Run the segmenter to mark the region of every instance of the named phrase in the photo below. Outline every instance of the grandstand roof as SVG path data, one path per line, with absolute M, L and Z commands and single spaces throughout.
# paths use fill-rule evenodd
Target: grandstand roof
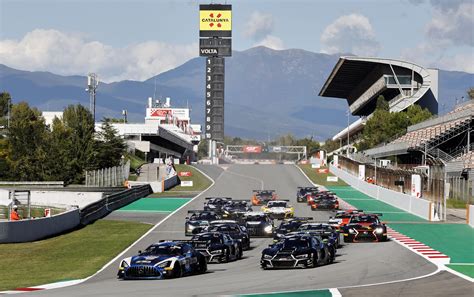
M 411 150 L 424 150 L 426 145 L 428 148 L 435 147 L 437 142 L 442 141 L 454 133 L 457 133 L 466 130 L 471 121 L 474 119 L 474 101 L 469 101 L 459 106 L 449 113 L 443 116 L 437 117 L 409 127 L 407 133 L 386 145 L 364 151 L 365 154 L 375 157 L 382 157 L 394 155 L 404 154 Z

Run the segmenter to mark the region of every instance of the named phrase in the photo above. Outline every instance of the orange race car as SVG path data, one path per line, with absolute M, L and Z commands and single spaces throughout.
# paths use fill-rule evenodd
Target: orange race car
M 277 199 L 277 196 L 275 190 L 254 190 L 253 193 L 251 200 L 252 205 L 257 206 L 266 205 L 268 201 L 272 201 Z
M 337 211 L 336 215 L 334 217 L 330 217 L 329 222 L 330 225 L 334 227 L 338 230 L 342 227 L 348 224 L 352 215 L 356 214 L 363 213 L 363 210 L 351 209 L 349 210 L 345 210 Z

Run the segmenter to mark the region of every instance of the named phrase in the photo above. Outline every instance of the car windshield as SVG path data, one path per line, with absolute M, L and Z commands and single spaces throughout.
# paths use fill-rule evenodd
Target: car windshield
M 227 225 L 216 225 L 218 226 L 213 226 L 209 227 L 209 231 L 214 232 L 237 232 L 240 230 L 237 226 Z
M 298 230 L 302 231 L 317 230 L 327 230 L 329 231 L 333 229 L 330 226 L 321 224 L 306 224 L 299 227 Z
M 378 223 L 378 221 L 377 217 L 373 216 L 353 216 L 350 221 L 350 223 Z
M 307 247 L 309 246 L 309 242 L 307 239 L 303 239 L 298 237 L 294 238 L 289 238 L 284 241 L 283 247 L 286 248 L 296 248 Z
M 216 219 L 216 215 L 214 213 L 206 212 L 201 212 L 203 213 L 198 213 L 194 214 L 191 216 L 191 220 L 214 220 Z
M 246 221 L 251 222 L 264 222 L 266 221 L 266 217 L 263 215 L 249 215 L 246 217 Z
M 222 237 L 218 235 L 220 234 L 202 234 L 204 235 L 195 236 L 191 239 L 193 240 L 202 241 L 207 241 L 213 243 L 222 243 L 221 238 Z
M 287 207 L 287 203 L 285 202 L 280 201 L 276 202 L 269 202 L 268 205 L 269 208 L 278 207 Z
M 141 254 L 154 255 L 181 255 L 181 247 L 177 245 L 153 245 L 149 247 Z

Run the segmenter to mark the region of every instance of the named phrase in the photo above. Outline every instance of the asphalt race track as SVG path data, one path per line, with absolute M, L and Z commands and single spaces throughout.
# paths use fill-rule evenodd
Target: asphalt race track
M 244 252 L 243 260 L 222 264 L 210 264 L 207 274 L 168 280 L 124 281 L 115 278 L 120 259 L 82 284 L 65 288 L 28 293 L 28 295 L 61 296 L 210 296 L 282 291 L 307 290 L 322 288 L 336 288 L 401 280 L 427 275 L 436 271 L 436 266 L 394 242 L 349 244 L 338 250 L 338 256 L 334 264 L 310 269 L 262 271 L 259 266 L 261 250 L 270 243 L 272 239 L 252 238 L 252 250 Z M 230 165 L 226 170 L 211 166 L 200 166 L 200 168 L 215 180 L 215 184 L 206 192 L 195 199 L 161 224 L 128 251 L 122 258 L 129 256 L 161 239 L 177 239 L 184 238 L 184 219 L 188 209 L 201 209 L 206 196 L 226 195 L 239 199 L 250 199 L 251 191 L 255 189 L 275 189 L 281 199 L 289 199 L 295 207 L 295 216 L 312 216 L 316 220 L 327 220 L 332 212 L 320 211 L 312 211 L 305 203 L 296 203 L 296 186 L 312 185 L 295 165 Z M 403 292 L 415 293 L 409 296 L 435 296 L 437 291 L 449 296 L 448 292 L 455 292 L 457 296 L 469 295 L 473 286 L 466 281 L 447 273 L 439 273 L 434 275 L 437 279 L 426 278 L 380 286 L 365 287 L 354 289 L 340 289 L 344 296 L 404 296 Z M 141 221 L 156 222 L 156 218 L 140 218 Z M 457 286 L 457 291 L 449 291 L 449 283 Z M 120 218 L 120 214 L 114 214 L 114 218 Z

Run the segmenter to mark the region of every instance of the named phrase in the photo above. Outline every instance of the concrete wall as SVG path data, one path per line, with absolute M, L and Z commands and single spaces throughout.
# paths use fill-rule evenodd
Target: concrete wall
M 80 209 L 94 202 L 101 200 L 104 193 L 100 192 L 71 192 L 67 191 L 37 190 L 31 190 L 31 205 L 47 206 L 63 208 L 68 208 L 68 206 L 79 206 Z M 8 190 L 0 189 L 0 205 L 8 205 L 10 202 L 8 198 Z
M 41 218 L 29 220 L 13 221 L 0 222 L 0 243 L 11 243 L 28 242 L 38 240 L 64 232 L 74 228 L 80 224 L 80 216 L 79 209 L 74 209 L 64 213 L 47 218 Z
M 468 224 L 472 227 L 474 227 L 474 205 L 469 205 L 467 211 L 467 220 Z
M 337 176 L 356 189 L 365 194 L 413 214 L 428 220 L 433 220 L 433 214 L 432 203 L 426 200 L 405 194 L 381 187 L 363 181 L 343 170 L 336 167 L 331 164 L 330 167 L 330 171 Z

